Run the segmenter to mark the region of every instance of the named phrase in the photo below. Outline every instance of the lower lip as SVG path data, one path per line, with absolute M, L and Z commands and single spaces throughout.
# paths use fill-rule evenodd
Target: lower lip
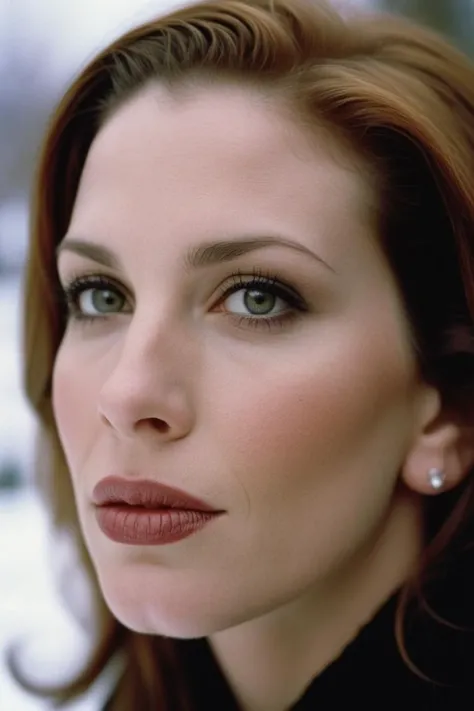
M 125 505 L 113 505 L 95 508 L 96 519 L 101 530 L 111 541 L 132 545 L 164 545 L 182 540 L 198 532 L 208 523 L 219 515 L 218 513 L 179 509 L 167 509 L 159 510 L 147 509 Z

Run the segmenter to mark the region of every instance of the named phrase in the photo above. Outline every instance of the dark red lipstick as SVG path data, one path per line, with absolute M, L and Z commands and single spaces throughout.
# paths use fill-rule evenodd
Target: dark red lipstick
M 92 499 L 95 509 L 96 520 L 102 532 L 109 538 L 115 542 L 133 545 L 161 545 L 179 541 L 199 531 L 208 523 L 224 512 L 215 509 L 203 501 L 183 491 L 149 480 L 132 480 L 114 476 L 110 476 L 100 481 L 93 490 Z

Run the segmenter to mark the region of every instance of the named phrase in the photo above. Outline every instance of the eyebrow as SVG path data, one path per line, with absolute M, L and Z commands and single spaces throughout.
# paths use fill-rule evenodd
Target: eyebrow
M 184 265 L 187 270 L 197 269 L 231 261 L 251 252 L 268 247 L 279 246 L 290 248 L 310 257 L 335 274 L 335 269 L 317 254 L 302 244 L 280 236 L 264 236 L 260 237 L 246 236 L 239 239 L 205 243 L 189 249 L 184 257 Z M 120 260 L 111 250 L 94 242 L 75 238 L 65 238 L 56 249 L 56 258 L 65 251 L 69 251 L 96 262 L 109 268 L 119 271 L 122 267 Z

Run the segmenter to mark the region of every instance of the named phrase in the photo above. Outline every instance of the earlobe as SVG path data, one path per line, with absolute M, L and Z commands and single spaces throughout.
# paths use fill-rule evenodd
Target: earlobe
M 412 490 L 423 495 L 433 495 L 455 488 L 469 473 L 474 464 L 474 422 L 469 422 L 458 413 L 450 412 L 442 408 L 440 394 L 433 388 L 427 388 L 424 394 L 424 398 L 419 404 L 417 433 L 405 459 L 401 474 L 402 480 Z
M 443 490 L 446 483 L 446 474 L 443 470 L 436 468 L 431 468 L 428 472 L 428 478 L 431 489 L 435 492 Z

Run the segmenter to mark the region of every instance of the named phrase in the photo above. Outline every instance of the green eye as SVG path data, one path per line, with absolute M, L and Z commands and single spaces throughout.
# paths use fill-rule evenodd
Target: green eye
M 288 301 L 281 297 L 271 292 L 270 287 L 267 289 L 260 287 L 258 288 L 242 288 L 229 295 L 223 302 L 227 311 L 234 313 L 251 317 L 273 317 L 287 310 L 288 306 Z
M 72 280 L 63 290 L 63 296 L 69 318 L 77 320 L 95 320 L 115 314 L 123 313 L 126 309 L 127 300 L 121 289 L 110 280 L 98 275 L 85 275 Z
M 93 288 L 85 289 L 79 294 L 77 302 L 81 313 L 89 315 L 94 315 L 94 313 L 104 314 L 109 313 L 116 313 L 121 311 L 125 301 L 124 297 L 114 290 L 108 289 L 100 289 L 95 287 Z

